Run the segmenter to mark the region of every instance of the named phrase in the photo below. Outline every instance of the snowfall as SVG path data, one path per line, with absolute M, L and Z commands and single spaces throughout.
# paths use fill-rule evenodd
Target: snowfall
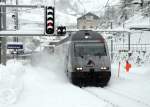
M 129 60 L 132 66 L 128 73 L 125 69 L 125 61 L 124 54 L 117 53 L 117 55 L 112 62 L 111 69 L 112 75 L 110 80 L 107 86 L 102 88 L 103 87 L 83 87 L 81 88 L 70 83 L 64 71 L 64 56 L 57 53 L 52 54 L 40 52 L 40 56 L 38 56 L 36 61 L 31 60 L 27 60 L 21 59 L 23 60 L 14 59 L 8 60 L 6 66 L 0 64 L 0 107 L 150 107 L 150 50 L 146 50 L 148 51 L 144 56 L 141 52 L 140 56 L 139 53 L 133 50 L 134 53 Z M 131 37 L 131 42 L 134 43 L 149 43 L 150 37 L 148 37 L 150 33 L 145 32 L 140 35 L 134 33 Z M 147 25 L 149 22 L 137 15 L 135 16 L 126 23 L 126 25 L 133 26 L 138 23 L 143 25 L 135 25 L 138 26 Z M 76 18 L 70 15 L 65 15 L 62 13 L 56 12 L 61 20 L 63 20 L 63 23 L 72 23 L 72 19 L 76 23 Z M 42 16 L 36 17 L 38 19 L 36 20 L 34 15 L 31 16 L 30 12 L 21 15 L 20 17 L 23 21 L 19 23 L 25 23 L 30 21 L 22 18 L 27 17 L 31 17 L 31 19 L 34 19 L 35 23 L 41 22 Z M 27 26 L 23 26 L 22 29 L 27 29 L 35 26 L 35 24 L 31 25 Z M 138 55 L 142 60 L 138 63 L 135 62 Z M 8 22 L 12 22 L 10 20 L 8 17 Z M 120 70 L 119 67 L 119 61 L 120 63 Z M 138 21 L 137 17 L 140 18 Z

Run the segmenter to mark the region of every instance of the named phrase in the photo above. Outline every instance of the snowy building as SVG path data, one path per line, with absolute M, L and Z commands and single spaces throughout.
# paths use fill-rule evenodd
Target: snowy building
M 77 19 L 77 28 L 80 29 L 94 29 L 98 28 L 98 26 L 100 18 L 94 14 L 89 12 L 89 13 L 86 14 L 82 16 Z

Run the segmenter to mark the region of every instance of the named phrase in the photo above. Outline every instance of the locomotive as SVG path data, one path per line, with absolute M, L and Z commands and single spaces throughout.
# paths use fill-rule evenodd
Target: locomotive
M 110 58 L 106 41 L 105 40 L 102 35 L 95 31 L 89 30 L 81 30 L 74 33 L 73 33 L 65 39 L 61 41 L 57 44 L 55 52 L 56 50 L 57 52 L 58 48 L 62 55 L 63 52 L 64 60 L 65 71 L 67 75 L 72 84 L 82 87 L 83 86 L 102 86 L 100 87 L 106 86 L 110 79 L 111 75 L 111 65 Z

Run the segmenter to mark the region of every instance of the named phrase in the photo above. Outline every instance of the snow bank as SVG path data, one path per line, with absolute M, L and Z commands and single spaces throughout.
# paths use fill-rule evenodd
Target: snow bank
M 119 93 L 123 93 L 123 95 L 133 97 L 133 98 L 145 103 L 145 104 L 149 104 L 150 100 L 149 93 L 150 88 L 149 84 L 150 72 L 149 73 L 150 69 L 150 64 L 145 64 L 141 66 L 138 66 L 132 65 L 132 67 L 129 72 L 126 72 L 125 69 L 125 64 L 123 63 L 122 62 L 120 71 L 119 76 L 118 78 L 118 70 L 119 64 L 112 64 L 112 75 L 111 80 L 108 87 L 105 88 L 110 88 L 119 92 Z
M 0 65 L 0 85 L 1 83 L 0 88 L 0 105 L 4 105 L 11 104 L 16 102 L 20 95 L 23 90 L 23 79 L 22 77 L 25 70 L 24 69 L 21 63 L 18 63 L 14 61 L 9 61 L 7 65 L 7 66 Z
M 107 104 L 104 102 L 98 99 L 94 96 L 88 93 L 82 89 L 76 86 L 72 85 L 66 77 L 64 73 L 64 66 L 63 59 L 61 56 L 52 54 L 47 55 L 48 53 L 41 52 L 40 56 L 36 57 L 37 61 L 36 64 L 33 65 L 35 66 L 29 65 L 26 66 L 26 71 L 24 77 L 24 91 L 20 100 L 15 104 L 10 105 L 9 107 L 56 107 L 93 107 L 105 107 Z

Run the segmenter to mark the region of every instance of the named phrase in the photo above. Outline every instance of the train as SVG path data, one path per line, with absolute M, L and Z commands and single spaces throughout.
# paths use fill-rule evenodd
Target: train
M 71 33 L 67 38 L 66 38 L 59 42 L 55 47 L 55 51 L 57 54 L 60 53 L 64 59 L 64 66 L 65 66 L 64 70 L 67 76 L 71 83 L 73 83 L 73 84 L 81 87 L 86 86 L 98 86 L 103 87 L 107 85 L 111 77 L 111 64 L 108 47 L 106 41 L 103 36 L 99 33 L 95 31 L 89 30 L 82 30 Z M 59 53 L 58 51 L 59 49 Z

